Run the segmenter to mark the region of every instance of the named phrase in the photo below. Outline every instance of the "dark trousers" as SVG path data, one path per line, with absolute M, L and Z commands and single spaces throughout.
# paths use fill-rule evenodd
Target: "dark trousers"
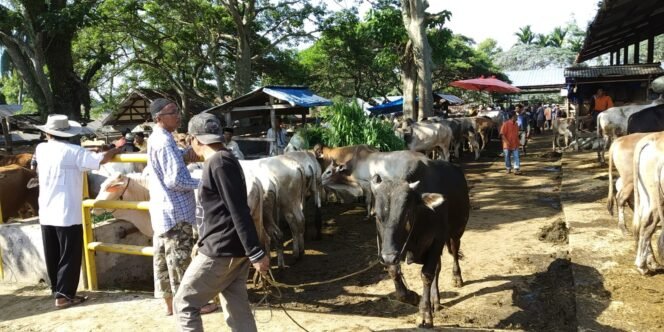
M 597 125 L 597 119 L 600 112 L 598 111 L 592 110 L 594 111 L 591 111 L 592 118 L 591 127 L 592 130 L 595 130 Z
M 82 225 L 77 225 L 64 227 L 41 225 L 42 233 L 46 266 L 51 285 L 52 294 L 57 298 L 67 298 L 71 299 L 75 296 L 79 281 L 81 269 L 83 249 L 83 242 Z

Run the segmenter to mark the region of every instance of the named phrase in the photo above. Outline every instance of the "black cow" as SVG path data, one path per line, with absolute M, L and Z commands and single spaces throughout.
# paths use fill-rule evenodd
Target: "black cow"
M 637 133 L 644 133 L 664 131 L 664 104 L 653 106 L 635 113 L 628 118 L 627 130 L 628 134 Z
M 379 175 L 374 175 L 371 182 L 371 187 L 375 200 L 376 221 L 379 239 L 379 248 L 381 261 L 388 266 L 389 273 L 394 282 L 398 300 L 415 305 L 419 302 L 419 308 L 423 318 L 420 327 L 433 327 L 433 311 L 439 308 L 438 279 L 441 267 L 440 260 L 445 244 L 454 258 L 453 274 L 456 287 L 461 287 L 463 282 L 458 262 L 460 242 L 469 217 L 469 199 L 467 182 L 461 169 L 447 162 L 426 160 L 415 163 L 408 173 L 406 180 L 384 179 Z M 423 294 L 419 301 L 416 293 L 407 289 L 403 281 L 399 265 L 405 254 L 407 263 L 423 264 L 421 275 L 423 283 Z

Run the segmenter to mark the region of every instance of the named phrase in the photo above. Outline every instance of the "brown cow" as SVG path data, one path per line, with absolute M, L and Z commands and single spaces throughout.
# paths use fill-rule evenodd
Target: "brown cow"
M 38 211 L 38 185 L 32 185 L 37 176 L 35 172 L 23 167 L 16 165 L 0 166 L 0 206 L 2 209 L 2 221 L 7 222 L 10 217 L 15 217 L 19 216 L 19 211 L 26 202 L 36 211 Z M 30 182 L 31 188 L 27 188 Z M 31 183 L 30 179 L 35 179 Z
M 490 138 L 491 133 L 495 125 L 494 121 L 488 118 L 479 116 L 474 118 L 476 126 L 476 130 L 479 134 L 482 140 L 482 144 L 480 148 L 480 151 L 484 150 Z
M 20 167 L 30 168 L 30 166 L 33 155 L 29 153 L 21 153 L 21 154 L 5 156 L 0 156 L 0 166 L 17 165 L 22 166 Z
M 624 208 L 627 203 L 633 210 L 633 191 L 634 187 L 633 174 L 633 163 L 634 149 L 638 142 L 644 137 L 648 135 L 647 133 L 637 133 L 621 137 L 615 140 L 611 146 L 609 152 L 608 168 L 609 174 L 609 184 L 607 202 L 607 208 L 610 214 L 613 215 L 614 194 L 613 173 L 613 167 L 614 163 L 622 183 L 616 194 L 615 199 L 618 209 L 618 225 L 623 233 L 628 233 L 625 224 Z
M 345 165 L 349 162 L 355 160 L 355 161 L 364 159 L 371 154 L 378 152 L 378 150 L 368 145 L 357 145 L 335 148 L 326 147 L 318 143 L 313 150 L 321 166 L 322 174 L 322 178 L 330 177 L 334 168 L 329 166 L 334 165 Z M 367 183 L 360 186 L 362 190 L 365 200 L 367 212 L 367 220 L 371 217 L 372 196 L 370 188 Z M 324 187 L 326 184 L 323 180 Z M 356 188 L 358 186 L 351 186 Z

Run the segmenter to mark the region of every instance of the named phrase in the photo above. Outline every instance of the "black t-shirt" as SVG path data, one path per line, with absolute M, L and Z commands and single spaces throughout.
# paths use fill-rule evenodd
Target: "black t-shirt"
M 200 237 L 198 242 L 199 252 L 210 257 L 248 257 L 253 262 L 260 260 L 265 254 L 259 243 L 256 229 L 248 208 L 245 180 L 240 164 L 230 151 L 223 149 L 205 161 L 201 180 L 198 191 L 200 206 L 197 210 L 197 220 Z

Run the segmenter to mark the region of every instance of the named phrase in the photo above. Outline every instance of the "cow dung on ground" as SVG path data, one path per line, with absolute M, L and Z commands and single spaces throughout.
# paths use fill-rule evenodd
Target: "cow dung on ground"
M 559 244 L 567 242 L 569 230 L 563 220 L 557 220 L 550 225 L 542 227 L 538 234 L 538 238 L 542 241 L 544 241 Z

